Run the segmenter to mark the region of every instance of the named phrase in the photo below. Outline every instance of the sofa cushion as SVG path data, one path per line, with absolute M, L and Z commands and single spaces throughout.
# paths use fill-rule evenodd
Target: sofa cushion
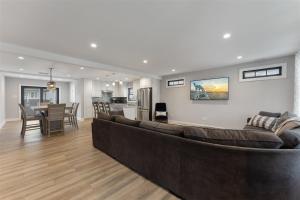
M 272 130 L 274 132 L 278 129 L 281 124 L 287 120 L 294 117 L 297 117 L 297 115 L 287 111 L 288 112 L 283 113 L 281 116 L 276 122 Z
M 263 132 L 260 131 L 242 130 L 223 129 L 211 128 L 187 127 L 184 127 L 184 137 L 196 140 L 205 142 L 225 145 L 236 146 L 256 148 L 275 148 L 275 149 L 279 148 L 283 145 L 283 141 L 277 136 L 273 133 Z
M 285 131 L 280 135 L 278 136 L 283 140 L 284 144 L 282 147 L 283 148 L 287 148 L 291 149 L 296 148 L 300 145 L 300 128 L 296 128 L 298 129 L 287 130 Z
M 183 135 L 183 126 L 177 125 L 168 124 L 156 122 L 150 121 L 142 121 L 139 126 L 142 128 L 146 129 L 160 132 L 172 135 L 181 136 Z
M 106 120 L 111 121 L 112 121 L 112 116 L 111 116 L 108 114 L 104 112 L 98 112 L 98 119 Z
M 286 120 L 282 123 L 280 125 L 276 130 L 275 134 L 279 136 L 280 135 L 286 131 L 289 130 L 299 127 L 300 127 L 300 118 L 294 117 L 295 118 L 290 118 Z
M 272 117 L 260 115 L 256 115 L 251 118 L 251 119 L 247 124 L 247 125 L 263 128 L 267 130 L 273 130 L 273 128 L 279 118 Z
M 267 133 L 273 132 L 271 130 L 267 130 L 264 128 L 257 127 L 249 125 L 244 125 L 246 126 L 242 129 L 247 130 L 252 130 L 264 132 L 269 132 Z
M 259 115 L 263 116 L 272 117 L 278 118 L 281 117 L 281 113 L 276 113 L 264 111 L 261 111 L 260 110 Z
M 118 115 L 114 115 L 113 118 L 115 122 L 128 125 L 131 126 L 133 126 L 138 127 L 140 123 L 141 122 L 137 120 L 133 120 L 123 117 L 125 116 Z

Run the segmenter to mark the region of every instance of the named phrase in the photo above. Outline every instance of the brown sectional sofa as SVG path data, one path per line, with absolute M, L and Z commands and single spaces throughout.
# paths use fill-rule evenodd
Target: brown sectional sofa
M 208 143 L 186 138 L 182 134 L 170 134 L 171 130 L 165 131 L 168 127 L 159 126 L 161 131 L 157 131 L 149 124 L 139 125 L 123 119 L 114 120 L 94 119 L 92 126 L 93 145 L 103 152 L 109 155 L 146 178 L 170 191 L 179 197 L 185 199 L 197 200 L 201 199 L 212 200 L 298 200 L 300 196 L 300 149 L 273 149 L 240 147 Z M 178 129 L 175 128 L 175 132 L 178 133 Z

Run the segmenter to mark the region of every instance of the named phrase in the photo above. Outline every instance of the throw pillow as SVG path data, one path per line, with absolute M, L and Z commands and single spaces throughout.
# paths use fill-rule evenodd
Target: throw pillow
M 269 130 L 272 130 L 278 119 L 279 118 L 264 116 L 260 115 L 256 115 L 251 118 L 251 119 L 248 123 L 248 125 L 262 128 Z
M 226 145 L 235 146 L 245 147 L 258 148 L 275 148 L 275 149 L 279 148 L 283 145 L 283 141 L 279 137 L 272 133 L 256 131 L 244 130 L 221 129 L 211 128 L 188 127 L 184 127 L 184 137 L 204 142 Z
M 167 112 L 157 111 L 156 112 L 156 116 L 167 116 Z
M 284 113 L 281 115 L 281 116 L 276 122 L 273 128 L 272 129 L 273 132 L 275 132 L 282 123 L 288 119 L 292 118 L 293 117 L 297 117 L 297 115 L 289 112 L 288 111 Z
M 260 111 L 259 114 L 259 115 L 263 116 L 272 117 L 279 118 L 281 115 L 281 113 L 276 113 L 264 111 Z
M 292 118 L 290 118 L 286 120 L 282 123 L 281 124 L 277 129 L 275 133 L 275 134 L 279 136 L 280 135 L 284 132 L 284 131 L 293 129 L 299 127 L 300 127 L 300 119 L 296 117 Z

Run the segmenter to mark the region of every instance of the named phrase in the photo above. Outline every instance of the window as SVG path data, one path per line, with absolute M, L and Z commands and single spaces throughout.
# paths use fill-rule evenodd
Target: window
M 135 96 L 134 95 L 133 88 L 128 88 L 128 101 L 135 101 Z
M 183 78 L 179 78 L 175 79 L 171 79 L 166 81 L 166 85 L 167 89 L 169 87 L 180 87 L 185 85 L 185 79 Z
M 286 63 L 282 63 L 284 64 L 278 64 L 266 66 L 258 67 L 243 69 L 240 70 L 240 81 L 246 81 L 265 80 L 272 79 L 285 78 L 286 76 Z

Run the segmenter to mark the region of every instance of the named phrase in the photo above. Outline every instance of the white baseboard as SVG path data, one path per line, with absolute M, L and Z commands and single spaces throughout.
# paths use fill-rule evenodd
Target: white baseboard
M 4 121 L 0 123 L 0 129 L 3 128 L 4 124 L 5 126 L 6 121 L 4 119 Z
M 216 128 L 223 128 L 225 127 L 220 127 L 212 125 L 206 124 L 201 124 L 188 122 L 173 120 L 168 120 L 168 123 L 173 124 L 183 125 L 190 126 L 201 127 Z
M 8 122 L 11 121 L 20 121 L 22 119 L 18 118 L 8 118 L 4 121 Z

